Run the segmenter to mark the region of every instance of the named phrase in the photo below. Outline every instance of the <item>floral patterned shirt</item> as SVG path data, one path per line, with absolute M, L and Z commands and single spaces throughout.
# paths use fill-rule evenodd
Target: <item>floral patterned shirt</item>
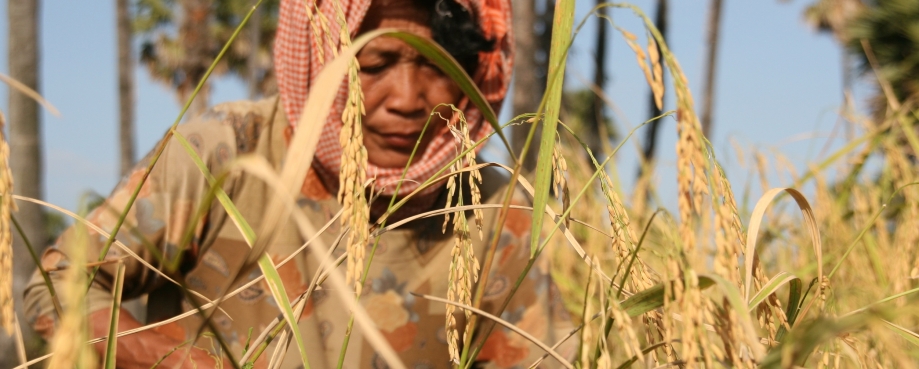
M 172 138 L 140 192 L 117 238 L 138 256 L 212 301 L 262 275 L 259 269 L 239 271 L 250 248 L 217 200 L 198 211 L 209 192 L 207 181 L 181 145 Z M 416 220 L 382 234 L 360 300 L 386 340 L 409 368 L 451 368 L 445 332 L 445 304 L 422 299 L 414 294 L 446 296 L 453 235 L 442 232 L 443 216 Z M 537 261 L 504 311 L 496 313 L 529 259 L 530 211 L 511 210 L 503 229 L 481 306 L 551 345 L 566 335 L 573 327 L 549 276 L 547 263 Z M 257 102 L 244 101 L 219 105 L 177 128 L 214 175 L 228 171 L 237 156 L 257 154 L 279 169 L 286 150 L 284 131 L 288 124 L 274 97 Z M 280 312 L 264 280 L 227 299 L 212 319 L 212 330 L 226 341 L 231 351 L 226 357 L 239 358 L 250 339 L 254 339 Z M 337 363 L 350 313 L 337 296 L 321 288 L 313 293 L 300 316 L 299 324 L 312 368 L 333 368 Z M 123 299 L 148 294 L 148 320 L 160 320 L 204 302 L 201 298 L 184 299 L 173 285 L 129 256 L 126 260 Z M 485 367 L 527 367 L 545 353 L 515 332 L 496 325 L 479 356 Z M 272 189 L 253 175 L 233 170 L 222 187 L 254 230 L 258 230 Z M 315 226 L 330 224 L 330 228 L 320 236 L 327 245 L 332 245 L 342 229 L 332 219 L 341 207 L 311 170 L 298 200 L 299 208 Z M 144 172 L 150 157 L 144 159 L 88 217 L 92 223 L 110 232 Z M 322 256 L 308 248 L 277 268 L 291 300 L 304 293 L 317 270 Z M 32 327 L 49 338 L 56 320 L 51 298 L 37 271 L 25 292 L 27 316 Z M 344 363 L 344 368 L 381 368 L 387 366 L 358 330 L 354 328 Z M 280 227 L 267 253 L 276 264 L 296 251 L 305 242 L 292 222 Z M 112 306 L 111 284 L 115 266 L 103 265 L 87 297 L 89 312 Z M 43 257 L 44 268 L 67 265 L 67 254 L 75 248 L 74 229 L 69 229 Z M 194 338 L 203 321 L 196 315 L 155 329 L 182 342 Z M 484 203 L 500 203 L 505 192 L 507 177 L 485 170 L 482 188 Z M 480 241 L 476 231 L 471 232 L 477 256 L 482 261 L 498 209 L 485 210 L 485 238 Z M 107 237 L 90 230 L 88 260 L 96 260 Z M 298 368 L 301 361 L 294 345 L 287 351 L 282 368 Z M 220 346 L 207 336 L 197 336 L 194 345 L 217 352 Z M 263 368 L 274 350 L 274 342 L 255 364 Z M 105 258 L 118 258 L 128 254 L 114 245 Z M 529 199 L 517 190 L 514 204 L 529 204 Z M 167 261 L 181 255 L 182 264 L 173 269 Z M 549 357 L 543 365 L 554 368 L 559 364 Z M 60 285 L 60 273 L 51 273 L 55 285 Z M 343 245 L 334 250 L 334 257 L 345 251 Z

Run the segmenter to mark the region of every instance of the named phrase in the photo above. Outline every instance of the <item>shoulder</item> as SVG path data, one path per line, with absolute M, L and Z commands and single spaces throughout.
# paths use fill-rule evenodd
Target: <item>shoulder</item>
M 232 144 L 237 154 L 249 153 L 254 151 L 263 132 L 272 125 L 273 121 L 280 117 L 276 96 L 272 96 L 258 101 L 251 101 L 247 100 L 222 103 L 214 106 L 197 117 L 182 125 L 179 130 L 206 136 L 201 138 L 226 140 L 228 144 Z

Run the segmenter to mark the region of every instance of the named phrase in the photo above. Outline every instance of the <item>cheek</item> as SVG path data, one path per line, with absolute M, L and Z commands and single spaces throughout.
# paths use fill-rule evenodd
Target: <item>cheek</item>
M 382 92 L 382 85 L 378 76 L 362 74 L 359 75 L 363 97 L 363 102 L 365 109 L 368 114 L 374 110 L 379 106 L 386 94 Z
M 438 74 L 437 76 L 429 79 L 430 83 L 428 83 L 429 88 L 428 93 L 429 100 L 434 106 L 441 103 L 457 105 L 463 95 L 462 92 L 456 84 L 448 77 Z

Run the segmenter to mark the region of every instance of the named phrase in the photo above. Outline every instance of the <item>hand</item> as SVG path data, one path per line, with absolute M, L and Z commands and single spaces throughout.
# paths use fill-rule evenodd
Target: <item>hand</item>
M 216 358 L 211 356 L 206 350 L 195 347 L 189 348 L 181 342 L 153 330 L 146 330 L 134 334 L 118 338 L 117 344 L 116 367 L 126 369 L 148 369 L 152 367 L 164 357 L 163 361 L 158 364 L 157 368 L 168 368 L 197 369 L 221 367 Z M 110 323 L 111 315 L 111 309 L 103 309 L 90 314 L 89 323 L 94 337 L 101 337 L 107 335 Z M 142 325 L 135 319 L 126 310 L 122 309 L 119 315 L 118 332 L 142 327 Z M 105 354 L 107 342 L 103 341 L 94 346 L 100 356 Z

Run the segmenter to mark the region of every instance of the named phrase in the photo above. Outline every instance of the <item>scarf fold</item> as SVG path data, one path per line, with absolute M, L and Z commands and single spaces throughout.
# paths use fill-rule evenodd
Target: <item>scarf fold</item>
M 274 48 L 274 62 L 282 106 L 292 127 L 299 121 L 300 114 L 314 81 L 318 77 L 323 65 L 333 59 L 334 50 L 340 47 L 339 30 L 334 3 L 327 0 L 281 0 L 279 18 Z M 472 77 L 493 109 L 497 112 L 507 92 L 511 76 L 513 56 L 513 46 L 510 26 L 511 14 L 509 0 L 454 0 L 470 10 L 486 38 L 496 41 L 494 51 L 480 53 L 478 67 Z M 410 166 L 399 192 L 395 193 L 395 185 L 402 175 L 403 168 L 383 168 L 368 163 L 367 178 L 376 178 L 375 191 L 385 196 L 405 196 L 418 188 L 421 182 L 425 181 L 456 156 L 456 146 L 453 138 L 446 129 L 434 137 L 420 158 L 416 157 Z M 342 83 L 322 131 L 313 162 L 313 167 L 331 193 L 337 193 L 342 151 L 339 141 L 342 124 L 341 118 L 347 98 L 347 83 Z M 464 96 L 457 106 L 466 116 L 472 140 L 480 140 L 493 131 L 491 125 L 484 121 L 482 113 Z M 353 39 L 370 6 L 371 0 L 338 0 L 347 22 Z M 314 15 L 317 9 L 329 20 L 329 29 L 321 35 L 325 41 L 322 50 L 311 27 L 307 6 Z M 419 195 L 436 194 L 439 188 L 433 185 Z

